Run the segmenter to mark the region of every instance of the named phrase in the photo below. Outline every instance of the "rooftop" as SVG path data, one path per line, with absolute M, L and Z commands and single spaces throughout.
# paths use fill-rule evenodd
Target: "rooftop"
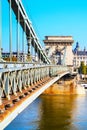
M 45 44 L 46 43 L 50 42 L 48 43 L 53 42 L 57 42 L 55 43 L 59 42 L 68 43 L 73 43 L 74 41 L 72 37 L 73 36 L 45 36 L 45 40 L 43 40 Z
M 81 55 L 87 55 L 87 51 L 78 51 L 74 52 L 74 54 Z

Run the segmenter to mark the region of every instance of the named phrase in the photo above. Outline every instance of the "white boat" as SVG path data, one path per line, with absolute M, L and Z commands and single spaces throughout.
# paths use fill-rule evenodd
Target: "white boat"
M 83 83 L 85 84 L 82 84 L 80 85 L 86 89 L 87 89 L 87 84 Z

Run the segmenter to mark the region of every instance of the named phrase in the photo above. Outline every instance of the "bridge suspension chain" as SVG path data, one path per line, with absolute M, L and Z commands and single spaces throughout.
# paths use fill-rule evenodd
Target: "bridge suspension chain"
M 43 50 L 40 44 L 35 32 L 27 15 L 24 8 L 23 7 L 22 2 L 19 0 L 13 0 L 15 1 L 11 1 L 12 3 L 12 8 L 18 20 L 18 16 L 16 15 L 18 15 L 17 10 L 19 10 L 20 18 L 19 22 L 26 34 L 26 37 L 29 38 L 31 34 L 32 39 L 34 39 L 35 44 L 35 48 L 38 48 L 36 49 L 35 50 L 38 55 L 38 59 L 39 57 L 40 59 L 41 60 L 45 63 L 49 64 L 50 62 L 50 61 L 46 55 L 46 54 Z M 26 25 L 26 30 L 24 30 L 24 28 L 23 21 Z M 10 1 L 11 0 L 7 0 L 9 1 L 10 4 Z M 31 43 L 32 45 L 32 42 Z

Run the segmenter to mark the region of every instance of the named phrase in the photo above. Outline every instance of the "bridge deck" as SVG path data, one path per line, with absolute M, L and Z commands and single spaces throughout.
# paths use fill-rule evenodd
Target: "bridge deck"
M 1 111 L 0 118 L 0 129 L 2 129 L 6 127 L 18 114 L 22 111 L 32 102 L 41 94 L 49 87 L 64 75 L 68 73 L 69 72 L 65 73 L 67 72 L 61 72 L 63 73 L 59 73 L 58 76 L 54 77 L 47 77 L 41 80 L 34 84 L 32 84 L 30 88 L 25 88 L 27 89 L 22 90 L 22 93 L 18 92 L 16 96 L 12 96 L 11 94 L 11 99 L 9 100 L 4 100 L 3 98 L 3 103 L 4 104 L 0 105 L 0 113 Z

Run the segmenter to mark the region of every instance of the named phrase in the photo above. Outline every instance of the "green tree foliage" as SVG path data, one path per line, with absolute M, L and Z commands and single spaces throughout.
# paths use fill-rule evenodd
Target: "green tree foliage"
M 85 62 L 81 62 L 81 64 L 79 68 L 79 73 L 83 74 L 87 74 L 87 66 L 83 63 Z

